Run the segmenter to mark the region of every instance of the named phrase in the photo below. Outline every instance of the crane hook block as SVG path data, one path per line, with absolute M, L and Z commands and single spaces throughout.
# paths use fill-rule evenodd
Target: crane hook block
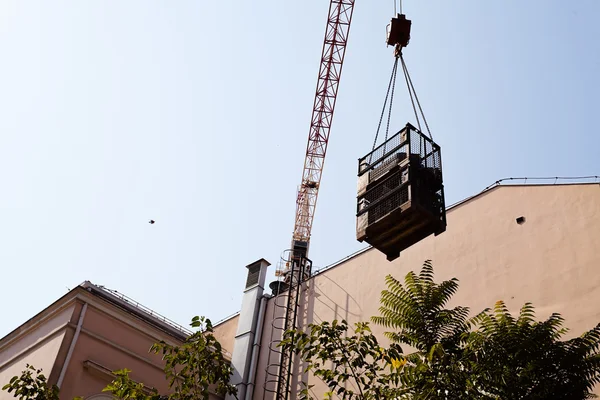
M 406 16 L 403 14 L 397 14 L 397 16 L 393 18 L 387 28 L 387 44 L 394 46 L 405 47 L 408 45 L 410 38 L 411 21 L 406 19 Z

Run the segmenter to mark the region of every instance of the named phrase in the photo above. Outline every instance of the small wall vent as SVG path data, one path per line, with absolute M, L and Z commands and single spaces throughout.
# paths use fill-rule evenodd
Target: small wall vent
M 262 263 L 258 262 L 248 267 L 248 274 L 246 284 L 246 289 L 247 289 L 258 284 L 259 282 L 260 272 L 261 268 L 261 264 Z

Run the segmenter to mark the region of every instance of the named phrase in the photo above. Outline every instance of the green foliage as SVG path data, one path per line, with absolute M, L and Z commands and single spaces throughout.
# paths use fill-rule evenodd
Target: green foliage
M 156 389 L 145 387 L 142 383 L 138 383 L 132 380 L 129 376 L 130 370 L 126 369 L 115 371 L 113 373 L 116 377 L 112 382 L 103 389 L 103 392 L 108 392 L 118 399 L 129 400 L 158 400 L 165 399 L 167 398 L 159 395 Z
M 472 324 L 479 316 L 469 320 L 469 308 L 460 306 L 447 310 L 445 306 L 458 289 L 458 282 L 456 278 L 436 284 L 433 279 L 433 268 L 430 261 L 426 261 L 418 275 L 411 271 L 406 276 L 403 284 L 390 275 L 386 277 L 387 290 L 383 290 L 381 294 L 381 305 L 379 309 L 381 316 L 372 317 L 372 321 L 394 331 L 385 333 L 388 338 L 395 342 L 406 344 L 426 353 L 437 343 L 443 344 L 444 349 L 451 349 L 457 346 L 463 333 L 467 332 Z
M 381 315 L 372 317 L 373 322 L 390 330 L 384 333 L 394 343 L 407 345 L 416 350 L 407 356 L 405 387 L 408 398 L 415 399 L 441 398 L 445 399 L 468 398 L 475 395 L 476 389 L 464 351 L 465 336 L 469 333 L 471 326 L 481 319 L 484 313 L 480 313 L 473 318 L 469 318 L 470 308 L 459 306 L 450 309 L 445 307 L 459 288 L 458 280 L 454 278 L 437 284 L 434 280 L 434 270 L 430 261 L 426 261 L 419 274 L 410 271 L 405 277 L 403 283 L 389 275 L 385 278 L 387 289 L 382 291 L 379 311 Z
M 380 315 L 372 318 L 373 322 L 386 328 L 385 335 L 392 341 L 388 349 L 382 348 L 366 323 L 357 324 L 353 334 L 349 334 L 347 322 L 323 323 L 309 326 L 306 331 L 292 330 L 287 332 L 281 344 L 284 350 L 292 350 L 301 356 L 309 371 L 328 385 L 329 391 L 321 396 L 326 399 L 336 395 L 344 399 L 476 399 L 503 400 L 582 399 L 595 397 L 591 392 L 595 384 L 600 383 L 600 324 L 580 337 L 565 341 L 560 341 L 566 330 L 562 326 L 564 321 L 560 315 L 554 313 L 546 320 L 537 323 L 533 306 L 528 303 L 521 308 L 518 318 L 513 317 L 503 302 L 497 302 L 493 310 L 487 309 L 469 319 L 470 309 L 462 307 L 447 308 L 447 304 L 458 289 L 458 281 L 453 279 L 436 284 L 431 263 L 426 261 L 419 274 L 409 272 L 402 283 L 391 276 L 386 277 L 387 289 L 381 293 Z M 304 388 L 302 399 L 310 399 L 311 387 Z M 409 346 L 411 353 L 403 354 L 402 345 Z
M 466 348 L 468 356 L 472 359 L 472 373 L 479 377 L 478 384 L 491 398 L 526 399 L 582 399 L 595 397 L 591 392 L 595 384 L 600 383 L 600 359 L 598 353 L 600 342 L 600 325 L 578 337 L 565 341 L 559 340 L 567 330 L 562 327 L 564 320 L 559 314 L 554 313 L 545 321 L 536 322 L 534 307 L 528 302 L 521 308 L 518 319 L 513 317 L 504 303 L 500 301 L 495 304 L 493 312 L 487 313 L 482 317 L 478 329 L 470 334 Z
M 37 369 L 31 365 L 27 364 L 25 369 L 20 376 L 15 376 L 11 378 L 10 382 L 2 387 L 2 390 L 12 393 L 14 397 L 23 400 L 59 400 L 59 388 L 55 385 L 48 385 L 47 380 L 41 369 Z
M 305 372 L 310 371 L 314 375 L 322 379 L 329 387 L 329 391 L 325 393 L 324 398 L 331 398 L 334 394 L 343 399 L 367 399 L 394 398 L 400 396 L 404 391 L 398 386 L 402 377 L 400 373 L 405 362 L 400 347 L 394 344 L 387 349 L 380 347 L 376 338 L 372 333 L 367 323 L 356 323 L 353 336 L 347 336 L 348 326 L 346 322 L 333 321 L 331 324 L 327 322 L 317 325 L 310 325 L 310 334 L 299 331 L 287 331 L 280 345 L 285 348 L 293 347 L 296 352 L 302 354 L 303 359 L 310 361 Z M 306 387 L 300 394 L 299 399 L 310 399 L 310 387 Z

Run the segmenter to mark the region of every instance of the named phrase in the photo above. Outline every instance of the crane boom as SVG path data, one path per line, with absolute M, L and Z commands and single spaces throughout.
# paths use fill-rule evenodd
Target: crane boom
M 292 247 L 295 253 L 300 252 L 302 256 L 306 256 L 308 249 L 319 190 L 336 100 L 342 69 L 355 0 L 331 0 L 330 4 L 314 103 L 301 183 L 297 193 L 295 223 L 293 235 Z

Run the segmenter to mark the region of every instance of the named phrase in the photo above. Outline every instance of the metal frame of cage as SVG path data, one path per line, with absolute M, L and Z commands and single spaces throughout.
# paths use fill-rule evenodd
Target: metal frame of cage
M 361 241 L 367 238 L 367 229 L 374 224 L 376 224 L 392 213 L 403 212 L 417 207 L 433 220 L 439 220 L 439 228 L 433 228 L 436 235 L 445 230 L 446 222 L 442 174 L 441 151 L 440 147 L 411 124 L 407 124 L 403 129 L 366 155 L 359 159 L 357 209 L 357 239 Z

